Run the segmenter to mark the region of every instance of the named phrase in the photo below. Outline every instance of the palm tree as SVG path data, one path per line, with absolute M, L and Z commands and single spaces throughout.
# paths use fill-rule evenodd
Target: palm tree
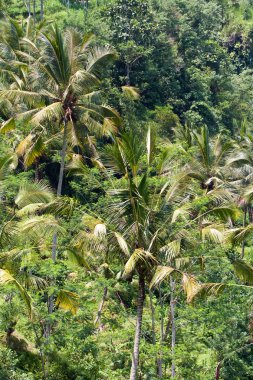
M 126 133 L 116 140 L 114 145 L 106 148 L 105 164 L 113 174 L 124 178 L 123 188 L 109 190 L 112 201 L 109 211 L 110 215 L 106 223 L 117 232 L 117 242 L 127 259 L 122 276 L 130 281 L 136 273 L 138 280 L 137 313 L 130 379 L 134 380 L 138 377 L 139 349 L 142 330 L 142 321 L 146 289 L 146 285 L 150 282 L 154 270 L 158 265 L 159 250 L 164 244 L 165 237 L 172 232 L 168 226 L 172 215 L 173 205 L 182 200 L 181 194 L 183 190 L 183 186 L 177 182 L 173 183 L 172 178 L 167 185 L 166 177 L 161 175 L 160 169 L 163 165 L 164 155 L 159 158 L 155 164 L 153 161 L 156 149 L 155 136 L 150 129 L 147 135 L 146 148 L 130 133 Z M 157 363 L 161 374 L 161 363 Z M 160 179 L 160 183 L 155 182 Z
M 84 142 L 93 147 L 92 135 L 109 135 L 115 131 L 120 119 L 116 111 L 105 105 L 101 104 L 99 88 L 100 78 L 103 69 L 115 55 L 109 48 L 89 48 L 91 40 L 90 36 L 83 39 L 77 32 L 70 30 L 61 33 L 57 27 L 53 27 L 50 34 L 41 33 L 37 42 L 39 52 L 39 59 L 35 60 L 29 69 L 27 88 L 23 89 L 10 89 L 0 91 L 0 99 L 9 99 L 15 108 L 20 102 L 28 106 L 25 112 L 15 112 L 4 124 L 2 128 L 6 130 L 6 126 L 14 126 L 16 120 L 27 121 L 33 128 L 29 137 L 36 149 L 44 146 L 38 142 L 44 132 L 44 126 L 50 126 L 58 126 L 59 130 L 63 134 L 61 154 L 61 159 L 57 190 L 57 196 L 61 195 L 68 140 L 74 146 L 82 147 Z M 56 238 L 55 236 L 52 255 L 54 262 L 56 258 Z M 40 154 L 36 151 L 35 158 Z
M 200 133 L 192 132 L 193 141 L 196 145 L 196 154 L 191 162 L 185 166 L 184 171 L 186 176 L 197 179 L 199 181 L 201 188 L 207 191 L 211 190 L 223 183 L 226 182 L 226 177 L 227 173 L 225 164 L 229 153 L 231 152 L 233 145 L 232 141 L 223 142 L 221 135 L 216 136 L 214 140 L 211 139 L 209 134 L 208 127 L 204 125 L 201 129 Z

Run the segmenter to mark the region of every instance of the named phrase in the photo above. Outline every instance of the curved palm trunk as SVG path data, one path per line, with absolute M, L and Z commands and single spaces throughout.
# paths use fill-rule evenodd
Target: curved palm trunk
M 57 190 L 57 197 L 61 196 L 64 172 L 65 160 L 67 148 L 67 121 L 65 117 L 64 119 L 64 127 L 63 144 L 61 154 L 61 160 L 59 176 Z M 54 234 L 53 238 L 52 251 L 52 258 L 55 263 L 56 260 L 57 238 L 57 234 Z
M 139 350 L 140 340 L 142 328 L 142 324 L 143 310 L 145 295 L 145 281 L 144 276 L 141 272 L 139 275 L 138 300 L 137 305 L 137 316 L 135 332 L 134 346 L 133 350 L 132 359 L 132 363 L 130 375 L 130 380 L 136 380 L 137 378 L 137 373 L 139 362 Z

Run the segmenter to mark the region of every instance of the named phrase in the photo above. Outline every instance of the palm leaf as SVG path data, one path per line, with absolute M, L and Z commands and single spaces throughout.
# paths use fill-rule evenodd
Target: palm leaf
M 240 280 L 245 283 L 249 285 L 253 285 L 253 267 L 245 261 L 237 259 L 239 260 L 236 260 L 232 261 L 232 264 L 234 268 L 235 273 Z
M 21 232 L 25 234 L 34 234 L 42 238 L 43 237 L 48 237 L 53 235 L 57 233 L 59 233 L 63 234 L 65 230 L 60 226 L 58 221 L 51 215 L 43 215 L 39 216 L 36 216 L 30 217 L 25 220 L 18 223 L 18 226 Z
M 164 280 L 168 279 L 173 272 L 177 271 L 175 268 L 167 266 L 158 266 L 156 269 L 155 273 L 150 283 L 150 289 L 152 289 L 152 288 L 160 285 Z
M 136 268 L 138 264 L 142 265 L 147 268 L 150 268 L 152 264 L 157 264 L 157 261 L 150 252 L 145 251 L 142 249 L 136 249 L 130 257 L 125 265 L 123 274 L 123 278 L 127 278 Z
M 199 285 L 195 277 L 186 273 L 183 273 L 182 280 L 182 285 L 187 297 L 187 302 L 191 302 L 192 299 L 198 289 Z
M 129 99 L 134 100 L 138 100 L 140 98 L 140 94 L 139 93 L 138 88 L 131 86 L 121 86 L 123 94 L 125 94 Z
M 75 293 L 67 290 L 62 289 L 58 294 L 56 300 L 56 306 L 66 311 L 70 311 L 71 313 L 75 315 L 77 313 L 78 307 L 78 300 L 79 296 Z
M 29 205 L 34 204 L 47 204 L 53 201 L 54 199 L 54 195 L 51 189 L 45 182 L 41 181 L 39 182 L 29 183 L 23 184 L 20 188 L 19 192 L 15 200 L 15 202 L 19 208 L 22 208 Z
M 10 283 L 12 283 L 18 290 L 21 296 L 25 302 L 28 310 L 29 317 L 32 319 L 33 316 L 32 301 L 30 296 L 22 285 L 6 270 L 2 269 L 0 269 L 0 284 L 3 285 Z
M 116 232 L 114 232 L 114 234 L 117 240 L 119 246 L 123 253 L 128 257 L 130 256 L 130 252 L 126 241 L 123 237 L 123 236 Z

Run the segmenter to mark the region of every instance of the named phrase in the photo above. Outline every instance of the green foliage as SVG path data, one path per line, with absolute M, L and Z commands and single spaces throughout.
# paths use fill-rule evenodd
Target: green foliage
M 2 0 L 0 18 L 0 202 L 0 380 L 126 380 L 132 367 L 131 380 L 150 379 L 252 379 L 253 326 L 252 309 L 253 259 L 252 156 L 253 108 L 252 101 L 253 23 L 252 0 L 46 0 L 40 1 Z M 139 368 L 133 370 L 135 357 Z

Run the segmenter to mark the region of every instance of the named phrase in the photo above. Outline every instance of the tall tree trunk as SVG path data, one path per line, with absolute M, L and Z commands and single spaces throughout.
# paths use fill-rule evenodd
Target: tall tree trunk
M 33 0 L 33 12 L 34 24 L 36 21 L 36 0 Z
M 156 345 L 156 341 L 155 324 L 155 309 L 153 304 L 152 295 L 151 291 L 149 290 L 150 305 L 151 311 L 152 330 L 152 339 L 153 345 Z M 162 361 L 160 353 L 159 353 L 156 358 L 157 374 L 159 376 L 157 377 L 162 379 Z
M 61 196 L 62 190 L 63 178 L 64 174 L 65 160 L 67 148 L 67 120 L 65 116 L 64 121 L 64 127 L 63 144 L 61 154 L 61 160 L 59 176 L 57 190 L 57 197 Z M 54 234 L 53 238 L 52 251 L 52 258 L 54 262 L 56 262 L 56 258 L 57 240 L 57 234 Z
M 42 21 L 44 17 L 44 0 L 40 0 L 40 17 Z
M 63 142 L 61 154 L 61 160 L 59 176 L 58 182 L 57 193 L 57 197 L 60 197 L 62 192 L 63 176 L 64 174 L 65 160 L 67 148 L 67 119 L 65 115 L 64 119 L 64 123 L 63 121 L 64 127 Z M 54 263 L 56 262 L 57 242 L 57 233 L 55 233 L 53 237 L 52 248 L 52 259 Z M 53 313 L 54 303 L 54 295 L 50 295 L 48 298 L 48 314 L 52 314 Z M 52 323 L 48 322 L 45 327 L 45 336 L 48 342 L 51 332 L 51 324 Z
M 172 335 L 171 344 L 171 355 L 172 359 L 171 372 L 171 377 L 174 378 L 175 378 L 176 374 L 175 369 L 175 353 L 176 337 L 176 333 L 175 314 L 175 298 L 174 300 L 175 283 L 171 276 L 170 278 L 170 282 L 171 294 L 170 302 L 171 320 Z
M 244 210 L 243 223 L 243 227 L 247 226 L 246 225 L 247 211 L 247 204 L 244 204 Z M 245 250 L 245 241 L 243 241 L 242 244 L 241 258 L 244 258 Z
M 126 62 L 126 85 L 129 86 L 130 86 L 130 63 Z
M 30 18 L 31 15 L 31 0 L 28 0 L 28 14 Z
M 215 373 L 215 380 L 219 380 L 220 378 L 220 374 L 221 362 L 219 362 L 216 368 Z
M 137 316 L 135 332 L 134 345 L 132 357 L 132 363 L 130 375 L 130 380 L 137 380 L 137 374 L 139 362 L 139 348 L 141 335 L 142 327 L 142 323 L 143 311 L 145 295 L 145 279 L 143 273 L 139 273 L 139 280 L 138 293 L 137 312 Z
M 103 308 L 106 298 L 108 290 L 107 286 L 106 288 L 105 286 L 102 299 L 100 304 L 99 307 L 96 318 L 95 319 L 94 323 L 95 325 L 100 322 L 101 317 Z M 101 325 L 100 323 L 99 328 L 101 331 Z

